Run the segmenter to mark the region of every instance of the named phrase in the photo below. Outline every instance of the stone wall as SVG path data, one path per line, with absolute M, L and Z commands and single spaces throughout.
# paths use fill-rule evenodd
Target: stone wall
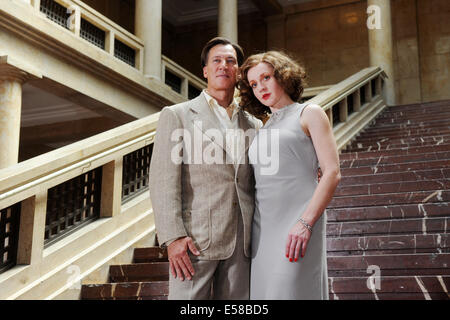
M 422 94 L 422 101 L 428 101 L 450 99 L 450 80 L 449 76 L 450 62 L 450 1 L 446 0 L 417 0 L 418 12 L 418 32 L 420 71 Z
M 316 10 L 312 10 L 290 14 L 286 18 L 286 29 L 285 33 L 286 49 L 299 59 L 305 66 L 309 77 L 308 82 L 310 87 L 334 84 L 369 66 L 368 32 L 366 26 L 366 2 L 358 2 Z

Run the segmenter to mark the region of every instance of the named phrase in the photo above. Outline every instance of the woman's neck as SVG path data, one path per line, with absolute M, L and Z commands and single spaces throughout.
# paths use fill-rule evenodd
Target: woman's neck
M 268 107 L 270 108 L 272 113 L 275 113 L 279 111 L 287 106 L 291 105 L 295 102 L 288 96 L 287 97 L 283 97 L 282 99 L 272 106 Z

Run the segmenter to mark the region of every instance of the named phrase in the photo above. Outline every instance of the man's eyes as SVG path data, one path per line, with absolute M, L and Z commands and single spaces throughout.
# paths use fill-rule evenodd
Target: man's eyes
M 236 61 L 233 59 L 227 59 L 226 62 L 228 64 L 236 64 Z M 221 63 L 222 61 L 222 59 L 213 59 L 213 62 L 216 63 Z

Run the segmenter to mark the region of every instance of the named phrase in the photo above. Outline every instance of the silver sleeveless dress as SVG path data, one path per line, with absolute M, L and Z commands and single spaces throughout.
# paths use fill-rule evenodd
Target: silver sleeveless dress
M 292 300 L 296 299 L 309 300 L 328 300 L 328 285 L 326 251 L 326 212 L 316 223 L 304 258 L 299 257 L 298 262 L 289 262 L 285 255 L 285 247 L 289 231 L 302 215 L 314 193 L 317 183 L 318 159 L 311 138 L 306 135 L 300 126 L 300 117 L 306 104 L 294 103 L 274 113 L 265 125 L 261 128 L 249 149 L 249 161 L 253 165 L 256 184 L 255 211 L 252 232 L 252 253 L 250 295 L 250 300 Z

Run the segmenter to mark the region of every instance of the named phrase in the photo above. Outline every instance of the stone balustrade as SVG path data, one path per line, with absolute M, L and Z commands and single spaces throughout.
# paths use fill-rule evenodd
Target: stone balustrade
M 155 114 L 7 168 L 0 170 L 0 235 L 1 239 L 0 280 L 0 299 L 41 299 L 66 297 L 73 288 L 77 289 L 84 278 L 94 281 L 106 281 L 101 275 L 91 275 L 116 255 L 132 247 L 134 243 L 146 239 L 146 245 L 153 245 L 150 240 L 154 235 L 155 228 L 148 191 L 148 174 L 154 136 L 159 114 Z M 71 298 L 77 298 L 76 289 Z M 73 270 L 77 276 L 67 273 Z
M 386 103 L 384 99 L 384 80 L 386 76 L 383 70 L 379 67 L 371 67 L 362 70 L 348 78 L 315 96 L 306 102 L 317 104 L 321 106 L 327 114 L 334 132 L 337 144 L 339 150 L 345 149 L 346 145 L 368 124 L 386 107 Z
M 171 87 L 175 91 L 183 96 L 184 98 L 189 99 L 195 98 L 207 85 L 205 81 L 203 81 L 167 57 L 162 55 L 162 73 L 161 77 L 162 81 Z

